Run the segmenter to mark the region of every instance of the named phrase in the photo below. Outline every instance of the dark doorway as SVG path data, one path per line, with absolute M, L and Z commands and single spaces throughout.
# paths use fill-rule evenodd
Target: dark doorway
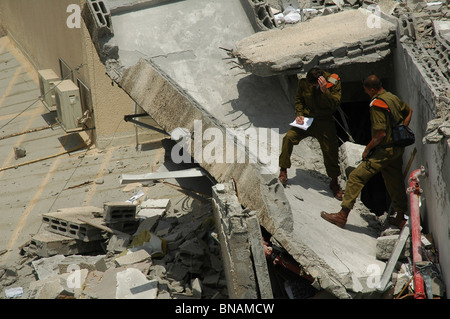
M 369 113 L 369 100 L 366 101 L 352 102 L 341 103 L 341 108 L 346 119 L 350 134 L 357 144 L 366 145 L 371 141 L 371 127 Z M 381 173 L 378 173 L 366 184 L 361 193 L 361 201 L 369 210 L 378 216 L 383 215 L 389 208 L 391 201 L 386 189 Z M 340 144 L 350 140 L 344 128 L 346 127 L 340 112 L 335 112 L 334 117 L 339 123 L 336 124 Z

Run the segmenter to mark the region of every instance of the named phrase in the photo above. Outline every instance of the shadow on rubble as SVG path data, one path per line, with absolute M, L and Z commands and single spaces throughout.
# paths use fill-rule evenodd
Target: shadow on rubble
M 281 133 L 285 133 L 289 128 L 289 123 L 292 122 L 294 111 L 291 99 L 295 96 L 295 87 L 293 90 L 291 84 L 288 85 L 290 93 L 286 93 L 282 84 L 284 80 L 277 77 L 261 77 L 251 74 L 238 81 L 237 87 L 239 95 L 239 98 L 226 102 L 231 104 L 233 111 L 229 111 L 229 115 L 235 115 L 234 121 L 238 127 L 245 129 L 252 126 L 256 127 L 279 128 Z M 244 123 L 240 123 L 244 114 L 248 120 Z M 287 84 L 291 80 L 285 80 Z
M 297 168 L 296 171 L 295 176 L 289 177 L 288 184 L 301 186 L 306 189 L 312 189 L 317 191 L 325 195 L 332 196 L 332 193 L 328 186 L 331 179 L 327 176 L 317 171 L 309 169 L 305 169 Z

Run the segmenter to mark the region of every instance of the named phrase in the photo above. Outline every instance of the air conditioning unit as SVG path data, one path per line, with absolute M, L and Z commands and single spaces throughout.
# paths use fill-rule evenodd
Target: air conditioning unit
M 82 118 L 82 109 L 79 88 L 70 80 L 65 80 L 58 83 L 55 87 L 55 98 L 57 114 L 57 118 L 60 123 L 66 131 L 70 131 L 78 129 L 81 125 L 79 120 Z
M 60 81 L 59 77 L 56 74 L 52 69 L 47 69 L 43 70 L 39 70 L 38 73 L 41 97 L 45 105 L 50 111 L 54 111 L 56 108 L 54 88 L 56 84 Z

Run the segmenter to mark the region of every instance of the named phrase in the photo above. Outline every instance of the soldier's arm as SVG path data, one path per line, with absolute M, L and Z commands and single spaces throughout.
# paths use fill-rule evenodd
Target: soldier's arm
M 405 126 L 409 126 L 411 120 L 412 114 L 412 108 L 410 108 L 408 104 L 402 101 L 400 101 L 401 103 L 401 112 L 403 119 L 403 123 Z
M 362 157 L 365 161 L 366 160 L 368 155 L 372 149 L 373 149 L 377 146 L 382 142 L 386 135 L 386 131 L 384 130 L 377 130 L 369 143 L 365 148 L 364 153 L 363 151 Z

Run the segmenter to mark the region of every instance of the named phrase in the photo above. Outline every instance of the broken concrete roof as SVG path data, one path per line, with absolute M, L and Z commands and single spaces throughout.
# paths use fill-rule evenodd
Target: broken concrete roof
M 314 66 L 319 65 L 324 68 L 336 68 L 343 65 L 359 63 L 368 63 L 380 61 L 388 55 L 395 41 L 396 24 L 373 14 L 373 12 L 361 8 L 357 10 L 345 10 L 338 13 L 319 17 L 282 29 L 275 29 L 264 32 L 260 32 L 237 42 L 236 49 L 230 54 L 237 58 L 246 71 L 262 76 L 271 76 L 279 74 L 295 74 L 305 72 Z
M 171 2 L 164 5 L 122 12 L 111 17 L 114 30 L 113 42 L 118 46 L 120 61 L 106 61 L 107 70 L 113 79 L 147 112 L 168 132 L 180 127 L 193 131 L 195 119 L 203 124 L 200 129 L 218 128 L 224 132 L 228 128 L 246 128 L 250 127 L 281 128 L 279 140 L 291 121 L 292 108 L 289 83 L 282 84 L 277 76 L 264 78 L 243 73 L 231 65 L 226 52 L 219 48 L 234 48 L 237 42 L 253 34 L 254 30 L 242 6 L 241 1 L 205 1 L 192 2 Z M 374 232 L 335 229 L 319 218 L 320 211 L 324 209 L 331 211 L 338 209 L 340 203 L 330 196 L 323 168 L 317 162 L 318 150 L 313 144 L 301 144 L 294 153 L 311 158 L 292 171 L 290 178 L 294 181 L 289 189 L 281 189 L 274 175 L 261 174 L 260 164 L 208 163 L 197 157 L 197 161 L 219 182 L 227 182 L 234 178 L 239 194 L 239 199 L 243 205 L 258 212 L 261 223 L 305 269 L 316 278 L 319 287 L 341 298 L 349 298 L 351 293 L 367 292 L 367 287 L 358 283 L 365 282 L 367 265 L 384 265 L 375 256 L 376 237 Z M 355 225 L 368 225 L 363 216 L 355 214 L 350 218 Z M 386 22 L 386 31 L 392 26 Z M 142 32 L 150 29 L 154 32 Z

